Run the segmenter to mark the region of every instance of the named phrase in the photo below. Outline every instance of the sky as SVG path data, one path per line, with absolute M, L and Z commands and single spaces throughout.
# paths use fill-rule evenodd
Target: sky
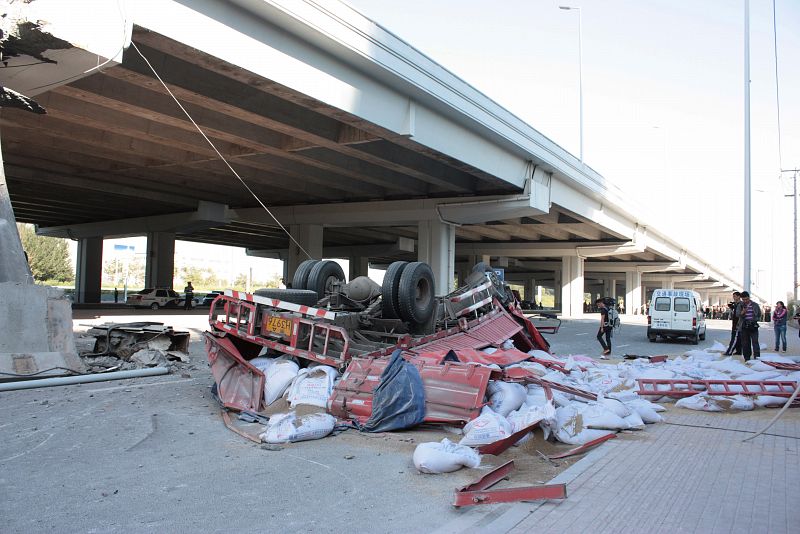
M 565 0 L 348 0 L 349 4 L 453 72 L 575 155 L 579 155 L 578 12 L 559 10 L 559 4 L 581 7 L 583 52 L 584 161 L 620 189 L 660 229 L 741 281 L 744 251 L 744 0 L 586 0 L 570 3 Z M 780 176 L 771 0 L 750 0 L 752 239 L 752 289 L 770 300 L 785 299 L 792 282 L 792 211 L 790 175 Z M 783 168 L 800 168 L 800 34 L 800 1 L 776 0 Z

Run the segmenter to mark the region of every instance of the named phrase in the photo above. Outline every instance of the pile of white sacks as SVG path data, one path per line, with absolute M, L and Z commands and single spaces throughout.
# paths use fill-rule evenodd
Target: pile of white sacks
M 752 380 L 756 381 L 779 380 L 800 381 L 800 371 L 782 371 L 767 365 L 764 361 L 795 363 L 792 359 L 772 353 L 762 353 L 761 360 L 752 360 L 746 364 L 721 354 L 726 348 L 717 342 L 708 350 L 692 350 L 677 358 L 659 363 L 651 363 L 645 359 L 627 360 L 617 363 L 602 363 L 585 356 L 556 357 L 542 351 L 530 351 L 530 355 L 539 359 L 556 362 L 568 370 L 568 375 L 535 362 L 523 362 L 511 367 L 522 367 L 551 382 L 555 382 L 597 394 L 597 402 L 553 389 L 553 402 L 548 401 L 542 387 L 497 381 L 490 382 L 487 394 L 489 404 L 478 417 L 464 427 L 462 440 L 456 445 L 450 442 L 420 444 L 414 455 L 414 462 L 420 472 L 437 473 L 452 471 L 465 466 L 475 467 L 475 454 L 472 448 L 504 439 L 537 421 L 547 437 L 551 435 L 560 442 L 579 445 L 622 430 L 642 430 L 646 424 L 662 422 L 665 409 L 660 403 L 676 401 L 670 397 L 639 396 L 637 379 Z M 690 409 L 708 411 L 751 410 L 755 407 L 778 406 L 786 403 L 786 398 L 767 395 L 716 396 L 707 392 L 699 392 L 695 395 L 678 400 L 676 406 Z M 532 438 L 532 432 L 518 440 L 517 446 Z

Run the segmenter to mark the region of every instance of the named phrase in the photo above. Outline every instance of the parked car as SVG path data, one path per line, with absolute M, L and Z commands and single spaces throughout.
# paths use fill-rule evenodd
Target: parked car
M 137 307 L 148 307 L 154 310 L 164 307 L 183 307 L 185 298 L 173 290 L 164 288 L 145 288 L 137 293 L 128 297 L 126 301 L 126 305 Z M 194 301 L 192 305 L 194 308 Z
M 200 304 L 200 306 L 210 306 L 213 300 L 219 295 L 224 293 L 223 291 L 215 290 L 205 295 Z

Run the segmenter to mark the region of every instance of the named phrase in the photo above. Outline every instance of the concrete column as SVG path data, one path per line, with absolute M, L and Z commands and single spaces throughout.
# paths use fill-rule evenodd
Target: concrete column
M 554 272 L 553 286 L 554 302 L 554 307 L 557 309 L 563 309 L 562 301 L 561 282 L 562 279 L 561 274 L 561 270 Z
M 369 257 L 358 256 L 356 257 L 349 257 L 349 276 L 348 281 L 351 281 L 355 278 L 362 276 L 368 276 L 369 262 Z
M 145 274 L 145 286 L 149 288 L 156 287 L 173 289 L 174 266 L 175 234 L 170 232 L 151 232 L 147 234 L 147 244 Z
M 536 279 L 530 278 L 525 281 L 524 286 L 524 296 L 525 300 L 532 302 L 540 302 L 537 298 L 536 291 Z
M 562 308 L 562 315 L 574 317 L 583 315 L 584 293 L 584 263 L 583 259 L 576 256 L 564 256 L 562 259 L 561 282 Z
M 663 280 L 662 284 L 662 288 L 667 289 L 674 289 L 674 281 L 672 278 L 668 278 Z
M 642 304 L 642 290 L 641 273 L 635 271 L 626 272 L 625 289 L 625 310 L 626 314 L 640 313 L 640 308 Z
M 75 302 L 82 303 L 99 303 L 101 295 L 102 261 L 103 241 L 102 236 L 92 238 L 83 238 L 78 240 L 77 257 Z
M 30 268 L 24 254 L 17 228 L 15 218 L 6 184 L 2 156 L 0 153 L 0 251 L 0 282 L 34 283 Z
M 419 221 L 418 228 L 418 260 L 429 264 L 434 273 L 436 296 L 445 295 L 454 289 L 455 253 L 455 230 L 453 226 L 436 220 Z
M 313 259 L 320 260 L 323 255 L 323 225 L 290 225 L 289 230 L 291 235 Z M 307 255 L 302 251 L 294 241 L 289 240 L 288 256 L 284 261 L 284 279 L 290 283 L 297 268 L 302 261 L 309 259 Z

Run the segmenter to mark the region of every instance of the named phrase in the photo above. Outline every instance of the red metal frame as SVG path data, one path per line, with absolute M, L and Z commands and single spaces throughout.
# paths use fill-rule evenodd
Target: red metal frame
M 616 434 L 609 434 L 607 435 L 590 441 L 581 446 L 567 451 L 566 452 L 549 456 L 549 459 L 554 460 L 568 457 L 580 454 L 598 445 L 616 437 Z
M 476 449 L 482 454 L 489 454 L 497 456 L 512 446 L 529 432 L 539 425 L 542 419 L 539 420 L 505 438 L 486 445 L 482 445 Z
M 488 489 L 502 480 L 507 479 L 510 472 L 515 468 L 513 459 L 491 471 L 476 481 L 461 488 L 455 490 L 453 506 L 458 507 L 475 505 L 550 499 L 566 499 L 566 484 L 558 484 L 509 488 L 492 490 Z
M 794 381 L 758 381 L 736 380 L 718 380 L 644 379 L 640 378 L 636 380 L 639 385 L 638 395 L 653 396 L 688 397 L 704 392 L 711 395 L 726 396 L 731 396 L 739 394 L 746 395 L 766 395 L 780 397 L 791 397 L 798 383 Z M 668 386 L 669 389 L 660 390 L 658 386 Z M 778 388 L 777 392 L 767 388 Z M 732 387 L 739 389 L 735 391 Z
M 776 362 L 764 360 L 760 360 L 761 362 L 771 366 L 777 369 L 784 370 L 790 370 L 794 371 L 796 370 L 800 370 L 800 363 L 788 363 Z

